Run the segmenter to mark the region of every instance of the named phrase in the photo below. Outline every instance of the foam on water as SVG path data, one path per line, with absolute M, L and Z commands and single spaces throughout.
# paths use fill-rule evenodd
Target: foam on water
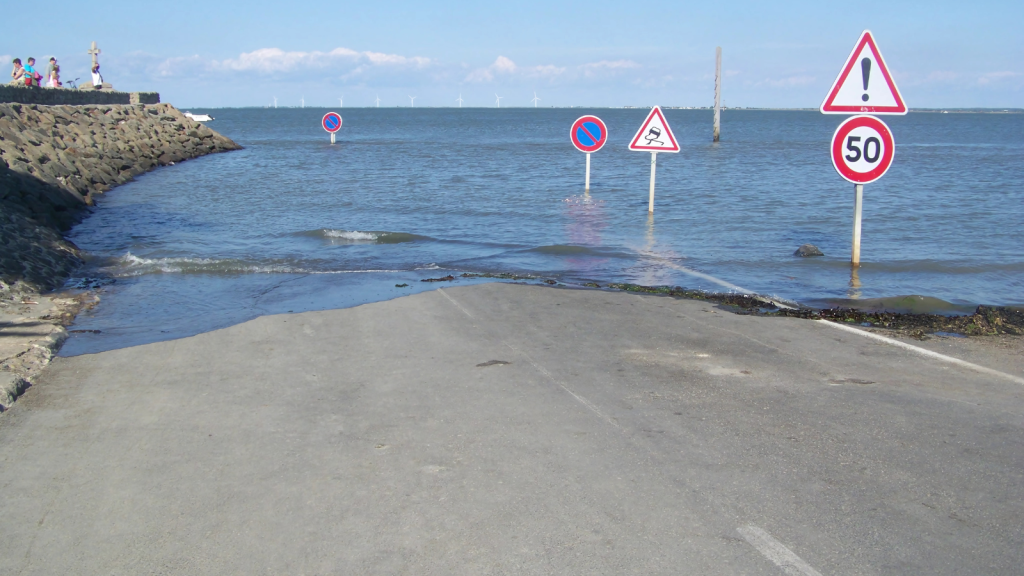
M 323 235 L 329 238 L 338 238 L 356 241 L 376 241 L 379 237 L 379 235 L 375 233 L 352 231 L 326 229 L 322 230 Z
M 124 278 L 146 274 L 192 274 L 203 273 L 226 274 L 275 273 L 305 273 L 302 269 L 286 264 L 255 263 L 228 259 L 176 257 L 156 258 L 140 257 L 128 252 L 112 265 L 99 269 L 115 277 Z
M 195 258 L 179 257 L 157 258 L 143 258 L 134 255 L 128 252 L 113 264 L 97 270 L 115 278 L 128 278 L 148 274 L 219 274 L 226 275 L 249 274 L 341 274 L 364 273 L 386 273 L 407 272 L 413 270 L 435 270 L 439 268 L 433 263 L 406 270 L 398 269 L 328 269 L 297 265 L 290 263 L 239 261 L 230 259 Z
M 396 244 L 421 241 L 430 241 L 434 239 L 426 236 L 401 232 L 344 230 L 340 229 L 323 228 L 299 232 L 294 235 L 320 238 L 336 245 L 353 244 Z

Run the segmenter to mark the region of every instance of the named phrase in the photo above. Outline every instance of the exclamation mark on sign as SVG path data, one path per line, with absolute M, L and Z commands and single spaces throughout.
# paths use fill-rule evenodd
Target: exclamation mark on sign
M 871 71 L 871 59 L 866 57 L 861 60 L 863 88 L 865 92 L 862 96 L 862 101 L 867 102 L 870 96 L 866 93 L 868 89 L 870 73 Z

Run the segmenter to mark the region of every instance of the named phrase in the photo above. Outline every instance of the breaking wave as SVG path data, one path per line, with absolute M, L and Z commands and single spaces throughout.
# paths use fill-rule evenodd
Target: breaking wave
M 329 241 L 334 244 L 391 244 L 434 240 L 431 237 L 401 232 L 344 230 L 338 229 L 323 228 L 314 230 L 300 232 L 296 235 L 316 237 Z
M 315 264 L 304 265 L 300 263 L 276 260 L 264 261 L 253 261 L 237 259 L 195 258 L 182 257 L 154 258 L 138 257 L 129 252 L 109 265 L 101 268 L 102 272 L 114 277 L 132 277 L 150 274 L 331 274 L 401 272 L 406 270 L 376 269 L 338 270 L 319 268 Z M 421 269 L 434 269 L 436 265 L 431 264 Z

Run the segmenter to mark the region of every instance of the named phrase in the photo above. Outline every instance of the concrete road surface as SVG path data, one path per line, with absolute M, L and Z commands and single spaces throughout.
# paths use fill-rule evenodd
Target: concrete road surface
M 1019 356 L 987 352 L 1001 372 L 982 372 L 809 320 L 736 316 L 709 303 L 620 293 L 492 284 L 449 288 L 351 309 L 267 317 L 190 338 L 56 361 L 0 421 L 0 574 L 640 574 L 857 575 L 1021 574 L 1024 569 L 1024 368 Z

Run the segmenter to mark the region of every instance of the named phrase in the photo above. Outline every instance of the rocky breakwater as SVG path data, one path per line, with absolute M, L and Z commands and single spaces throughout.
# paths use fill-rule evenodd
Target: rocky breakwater
M 201 124 L 191 120 L 169 104 L 58 106 L 0 104 L 0 411 L 7 407 L 65 340 L 65 327 L 80 307 L 91 302 L 87 295 L 63 297 L 43 294 L 59 288 L 81 261 L 78 249 L 62 235 L 81 219 L 102 193 L 149 170 L 207 154 L 241 148 L 236 143 Z

